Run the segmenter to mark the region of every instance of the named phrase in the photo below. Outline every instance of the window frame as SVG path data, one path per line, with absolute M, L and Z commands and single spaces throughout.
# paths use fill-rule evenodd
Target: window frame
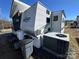
M 54 21 L 58 21 L 58 15 L 54 16 L 53 22 Z

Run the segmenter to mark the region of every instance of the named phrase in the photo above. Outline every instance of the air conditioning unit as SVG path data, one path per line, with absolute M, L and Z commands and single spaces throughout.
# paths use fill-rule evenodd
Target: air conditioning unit
M 58 57 L 65 58 L 67 57 L 67 54 L 69 46 L 69 35 L 68 34 L 60 33 L 52 32 L 48 32 L 50 33 L 44 34 L 43 39 L 43 49 L 49 52 Z

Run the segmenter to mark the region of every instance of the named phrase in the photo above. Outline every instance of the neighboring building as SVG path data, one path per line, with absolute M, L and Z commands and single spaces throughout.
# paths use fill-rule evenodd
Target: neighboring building
M 74 20 L 65 20 L 65 26 L 67 26 L 69 24 L 74 22 Z
M 3 20 L 4 19 L 0 19 L 0 29 L 8 29 L 12 28 L 12 26 L 11 22 Z
M 76 27 L 76 21 L 72 20 L 65 20 L 65 27 Z

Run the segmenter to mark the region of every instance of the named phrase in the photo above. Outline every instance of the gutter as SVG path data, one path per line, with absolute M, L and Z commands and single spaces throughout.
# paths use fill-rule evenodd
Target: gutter
M 10 17 L 12 17 L 12 12 L 11 12 L 13 8 L 13 6 L 12 8 L 14 0 L 12 0 L 11 8 L 10 13 Z

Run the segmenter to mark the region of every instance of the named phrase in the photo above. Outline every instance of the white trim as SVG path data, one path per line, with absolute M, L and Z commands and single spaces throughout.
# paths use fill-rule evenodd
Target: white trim
M 18 0 L 14 0 L 14 2 L 16 2 L 25 6 L 31 7 L 29 6 L 31 5 L 25 4 L 25 3 Z
M 14 11 L 17 7 L 13 6 L 16 5 L 21 5 L 25 7 L 27 7 L 23 10 L 27 10 L 25 9 L 28 8 L 30 8 L 30 5 L 24 3 L 18 0 L 14 0 L 11 7 L 10 17 L 14 16 L 16 14 L 16 10 L 14 14 L 13 9 L 15 7 Z

